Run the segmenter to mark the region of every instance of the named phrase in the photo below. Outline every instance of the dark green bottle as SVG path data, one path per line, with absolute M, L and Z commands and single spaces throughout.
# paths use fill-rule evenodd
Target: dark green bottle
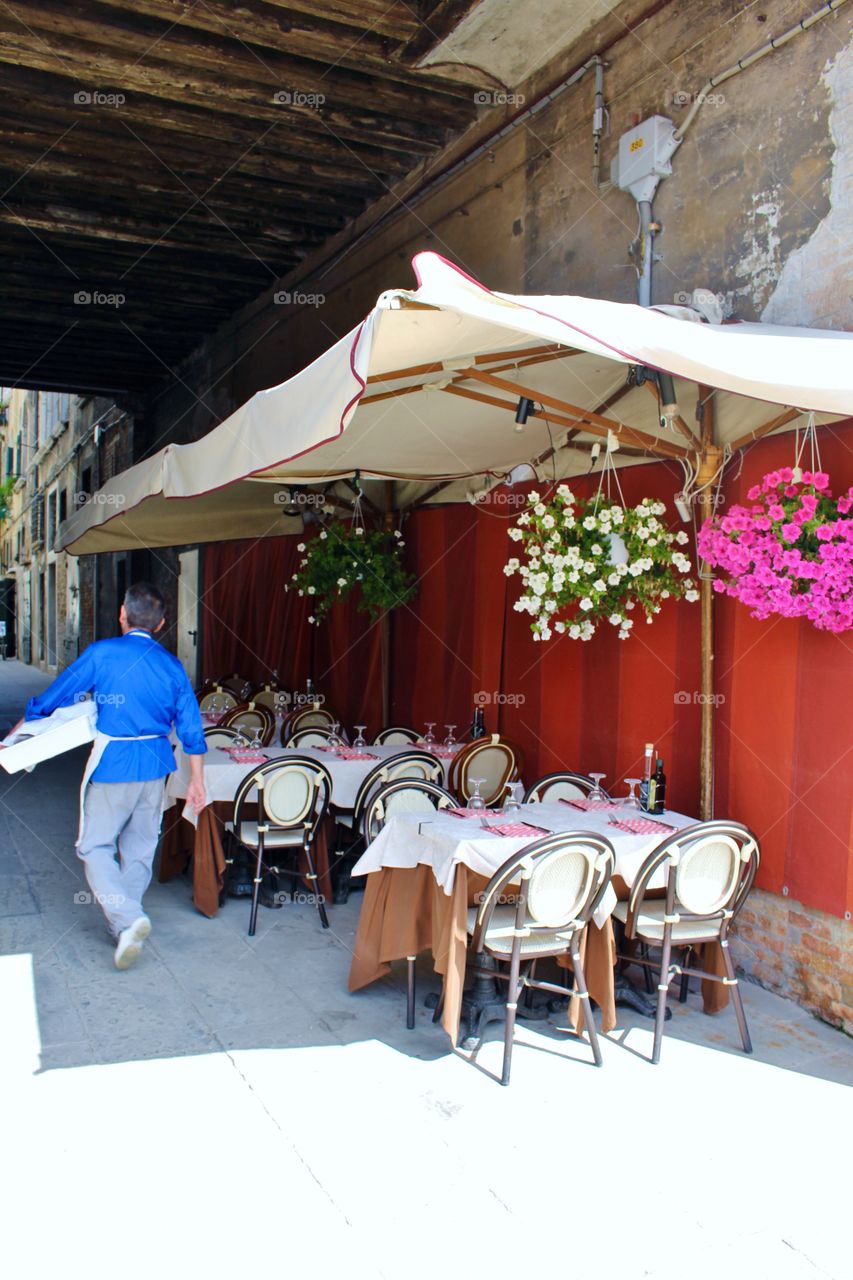
M 656 762 L 656 770 L 649 783 L 647 811 L 653 814 L 662 814 L 666 807 L 666 777 L 664 771 L 664 761 L 659 757 Z

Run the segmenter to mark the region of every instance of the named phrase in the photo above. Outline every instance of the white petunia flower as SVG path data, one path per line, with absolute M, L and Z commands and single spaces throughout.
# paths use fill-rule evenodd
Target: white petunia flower
M 581 628 L 576 624 L 572 624 L 569 629 L 569 634 L 570 638 L 575 639 L 579 638 L 581 634 Z
M 694 589 L 692 589 L 685 592 L 685 599 L 690 602 L 696 602 L 700 597 L 700 592 Z
M 595 517 L 589 514 L 583 521 L 583 527 L 588 530 L 594 530 L 597 526 L 597 521 Z
M 535 490 L 529 492 L 527 496 L 529 504 L 533 504 L 540 502 L 540 494 Z
M 595 590 L 601 592 L 606 591 L 606 584 L 603 579 L 599 578 L 593 584 Z
M 325 540 L 329 537 L 327 531 L 322 530 L 319 535 L 320 540 Z
M 315 616 L 313 615 L 309 615 L 308 620 L 308 622 L 312 624 L 316 622 L 317 620 Z
M 297 545 L 297 551 L 301 553 L 305 551 L 306 549 L 306 544 L 302 543 L 301 543 Z
M 621 624 L 623 620 L 620 614 L 616 613 L 610 615 L 608 619 L 609 623 L 615 626 Z
M 312 595 L 316 594 L 316 588 L 313 586 L 309 586 L 307 589 L 307 594 Z
M 620 575 L 616 572 L 612 572 L 608 577 L 607 581 L 609 585 L 617 585 L 620 581 Z
M 687 533 L 682 530 L 675 533 L 675 541 L 681 545 L 686 545 L 689 540 Z
M 543 517 L 542 522 L 543 527 L 547 529 L 553 529 L 555 525 L 555 521 L 553 516 L 549 514 L 545 514 Z
M 591 554 L 598 556 L 602 554 L 602 548 L 600 544 L 596 543 L 591 548 Z
M 509 537 L 514 541 L 519 541 L 523 538 L 523 534 L 521 530 L 512 526 L 508 531 Z
M 593 607 L 591 599 L 588 597 L 584 597 L 580 602 L 580 608 L 584 610 L 588 610 Z
M 345 577 L 341 577 L 337 580 L 337 584 L 339 588 L 347 585 L 347 580 Z

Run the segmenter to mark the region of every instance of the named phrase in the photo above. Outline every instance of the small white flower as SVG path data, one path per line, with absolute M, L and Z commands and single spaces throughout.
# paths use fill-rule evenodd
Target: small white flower
M 530 524 L 530 514 L 526 512 L 519 516 L 517 524 L 520 526 L 526 526 Z
M 534 510 L 534 514 L 539 517 L 544 517 L 546 512 L 545 505 L 540 502 L 535 505 Z
M 615 626 L 620 625 L 623 620 L 620 614 L 616 613 L 610 615 L 608 619 L 609 623 Z
M 575 527 L 576 523 L 575 517 L 570 512 L 566 512 L 563 517 L 563 523 L 566 528 L 571 528 Z
M 573 570 L 568 576 L 568 581 L 573 584 L 576 584 L 579 580 L 580 575 L 577 570 Z
M 594 530 L 597 526 L 597 521 L 595 517 L 589 514 L 583 521 L 583 527 L 588 530 Z
M 607 581 L 609 585 L 617 585 L 620 581 L 620 575 L 616 572 L 612 572 L 608 577 Z
M 694 589 L 686 591 L 685 595 L 685 599 L 689 602 L 695 602 L 700 598 L 700 594 L 697 590 Z
M 363 536 L 365 530 L 361 527 L 356 527 L 355 532 L 355 536 Z
M 306 544 L 302 543 L 301 543 L 297 545 L 297 551 L 301 553 L 305 551 L 306 549 Z
M 661 599 L 668 599 L 671 593 L 667 590 L 662 590 L 660 594 Z
M 597 591 L 602 592 L 606 590 L 606 584 L 603 579 L 599 578 L 593 584 L 594 589 Z
M 298 594 L 301 597 L 303 597 L 305 593 L 304 592 L 302 589 L 299 589 Z
M 592 600 L 588 597 L 584 597 L 580 602 L 580 608 L 584 610 L 588 610 L 592 608 Z
M 628 610 L 633 610 L 635 607 L 635 603 L 632 599 L 625 602 L 625 608 Z
M 553 516 L 549 514 L 545 514 L 542 520 L 543 527 L 547 529 L 553 529 L 555 525 L 555 521 Z
M 313 586 L 309 586 L 307 589 L 307 594 L 312 595 L 316 594 L 316 588 Z
M 341 577 L 337 580 L 337 584 L 339 588 L 347 585 L 347 580 L 345 577 Z
M 566 632 L 566 624 L 561 621 L 555 621 L 553 625 L 556 632 L 561 635 Z
M 523 535 L 522 531 L 519 528 L 511 527 L 508 531 L 509 537 L 514 541 L 519 541 L 522 539 Z
M 591 553 L 597 556 L 602 554 L 602 548 L 600 544 L 596 543 L 591 548 Z
M 316 619 L 314 615 L 309 615 L 308 620 L 308 622 L 312 624 L 316 622 Z
M 579 638 L 581 634 L 581 628 L 576 624 L 572 624 L 569 629 L 569 634 L 570 638 L 575 639 Z
M 678 531 L 675 535 L 675 541 L 681 545 L 686 545 L 689 540 L 687 533 L 683 531 Z
M 658 540 L 656 538 L 650 537 L 648 540 L 647 545 L 652 548 L 658 544 Z
M 393 535 L 396 539 L 400 539 L 402 538 L 402 534 L 400 530 L 394 530 L 394 535 Z
M 320 540 L 326 540 L 328 536 L 327 531 L 324 530 L 320 532 L 319 536 Z
M 534 504 L 539 502 L 540 496 L 538 492 L 534 490 L 529 492 L 527 496 L 529 504 Z

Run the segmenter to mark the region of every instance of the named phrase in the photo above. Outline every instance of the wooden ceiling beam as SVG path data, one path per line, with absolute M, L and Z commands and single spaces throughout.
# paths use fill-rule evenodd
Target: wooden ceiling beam
M 731 443 L 730 450 L 734 452 L 760 439 L 782 426 L 786 425 L 801 415 L 801 410 L 789 408 L 784 410 L 760 426 L 744 434 Z
M 673 417 L 673 422 L 681 433 L 687 440 L 693 449 L 700 453 L 702 445 L 680 414 L 676 413 Z M 643 385 L 652 396 L 658 408 L 660 418 L 661 404 L 659 390 L 656 383 L 646 379 Z

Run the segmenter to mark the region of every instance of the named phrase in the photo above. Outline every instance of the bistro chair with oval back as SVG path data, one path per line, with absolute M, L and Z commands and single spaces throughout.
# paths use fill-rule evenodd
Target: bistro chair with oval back
M 559 771 L 546 774 L 529 787 L 524 796 L 523 803 L 552 803 L 562 800 L 568 801 L 585 798 L 594 788 L 595 784 L 592 778 L 584 774 L 570 771 Z M 608 799 L 608 793 L 602 788 L 602 794 Z
M 490 1021 L 505 1016 L 504 1048 L 501 1083 L 509 1084 L 515 1022 L 519 999 L 527 987 L 580 999 L 595 1064 L 600 1067 L 602 1060 L 580 952 L 580 938 L 610 884 L 615 863 L 614 847 L 605 837 L 584 831 L 551 834 L 531 843 L 507 860 L 494 874 L 481 894 L 479 905 L 468 910 L 468 931 L 473 972 L 507 983 L 506 999 L 482 1007 L 477 1020 L 475 1056 L 481 1046 L 484 1027 Z M 575 981 L 572 989 L 534 977 L 538 960 L 569 954 Z M 497 963 L 497 969 L 483 965 L 484 953 Z
M 742 824 L 716 819 L 687 827 L 664 839 L 648 857 L 633 882 L 629 899 L 618 903 L 613 915 L 623 923 L 625 939 L 660 949 L 660 959 L 651 959 L 647 951 L 641 956 L 620 954 L 618 959 L 657 972 L 657 1006 L 651 1062 L 659 1062 L 669 986 L 676 976 L 694 975 L 730 987 L 744 1052 L 753 1052 L 742 1000 L 730 952 L 728 932 L 752 887 L 760 860 L 759 844 L 753 833 Z M 725 976 L 689 965 L 696 947 L 719 942 Z M 654 899 L 648 896 L 652 878 L 658 879 L 665 874 L 666 897 Z M 672 963 L 672 950 L 684 953 L 681 963 Z
M 478 779 L 483 781 L 482 799 L 487 806 L 493 804 L 504 796 L 507 783 L 520 777 L 524 763 L 524 757 L 520 747 L 498 734 L 478 739 L 462 747 L 456 754 L 451 762 L 448 781 L 449 789 L 455 793 L 464 804 L 470 799 L 474 791 L 473 780 Z
M 326 728 L 318 726 L 308 726 L 299 729 L 287 740 L 287 748 L 299 749 L 309 747 L 325 747 L 332 744 L 335 740 L 333 732 Z
M 383 828 L 387 821 L 397 813 L 424 813 L 427 817 L 437 811 L 454 808 L 456 800 L 447 790 L 435 782 L 409 777 L 401 777 L 382 786 L 370 796 L 364 808 L 361 826 L 365 847 L 371 843 Z M 407 955 L 407 1028 L 412 1029 L 415 1024 L 415 973 L 416 955 Z
M 304 856 L 307 867 L 306 878 L 316 899 L 322 927 L 328 929 L 328 920 L 322 895 L 319 889 L 312 844 L 327 812 L 332 788 L 331 776 L 325 766 L 310 757 L 295 755 L 283 760 L 272 761 L 251 770 L 241 782 L 234 799 L 233 823 L 234 835 L 238 842 L 256 854 L 256 861 L 249 929 L 250 937 L 255 934 L 260 888 L 265 873 L 301 878 L 303 873 L 298 866 L 284 867 L 277 865 L 281 858 Z M 276 864 L 269 864 L 265 859 L 270 852 L 276 855 Z M 253 805 L 257 807 L 257 817 L 250 817 L 247 811 Z
M 371 796 L 383 786 L 400 778 L 414 778 L 439 784 L 443 782 L 444 771 L 441 762 L 426 750 L 404 750 L 377 764 L 363 779 L 356 794 L 352 810 L 335 809 L 336 829 L 334 874 L 335 880 L 335 903 L 344 903 L 348 900 L 351 884 L 351 868 L 364 847 L 362 824 L 365 809 Z
M 373 739 L 373 745 L 402 745 L 418 743 L 421 739 L 421 734 L 415 729 L 405 726 L 389 726 L 379 731 Z
M 339 718 L 317 700 L 311 704 L 302 704 L 290 712 L 283 721 L 281 733 L 281 745 L 288 745 L 290 737 L 301 729 L 312 727 L 331 729 L 332 725 L 339 722 Z
M 204 715 L 221 714 L 232 709 L 238 705 L 238 698 L 229 690 L 218 684 L 210 684 L 203 687 L 197 694 L 200 712 Z
M 264 706 L 249 700 L 239 704 L 222 717 L 219 725 L 223 728 L 234 728 L 250 740 L 258 737 L 262 746 L 270 745 L 275 734 L 276 722 L 274 713 Z
M 204 736 L 207 748 L 226 748 L 238 746 L 244 736 L 235 728 L 225 728 L 219 725 L 215 725 L 204 729 Z

